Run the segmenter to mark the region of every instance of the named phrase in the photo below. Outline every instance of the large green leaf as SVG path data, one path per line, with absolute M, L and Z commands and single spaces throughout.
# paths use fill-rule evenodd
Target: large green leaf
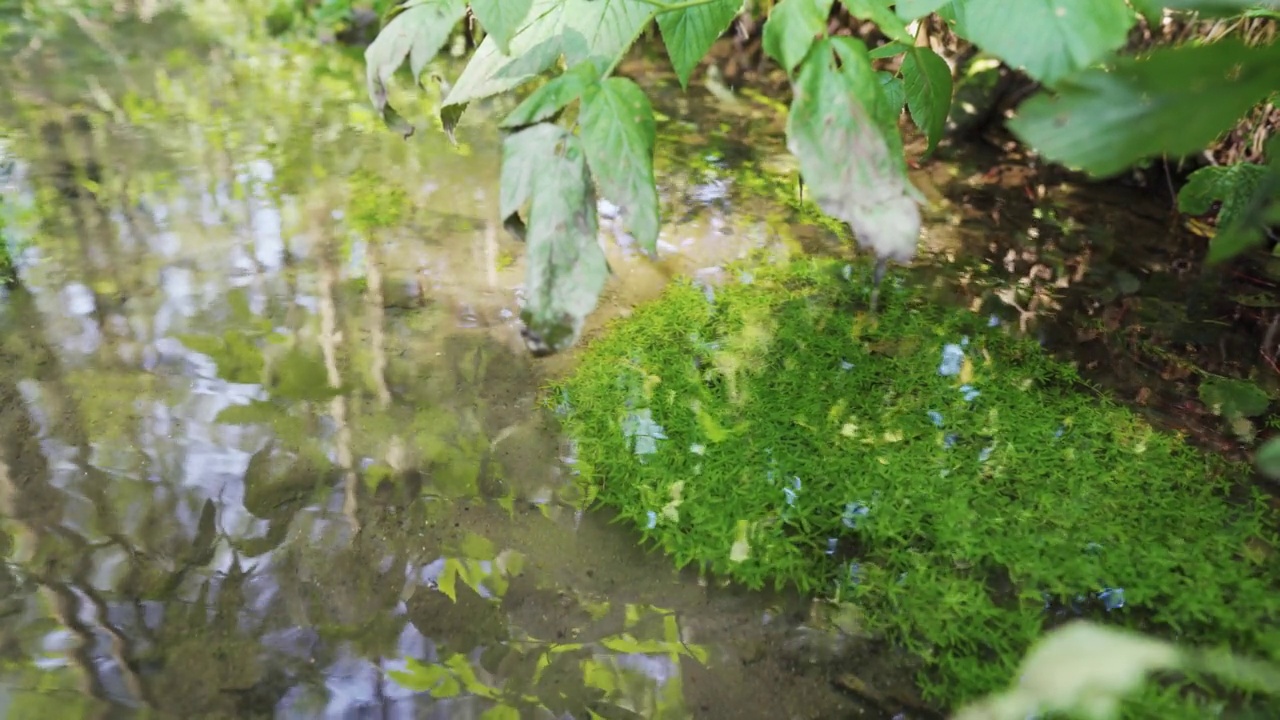
M 655 6 L 643 0 L 534 0 L 524 24 L 510 39 L 510 54 L 504 54 L 493 36 L 484 39 L 445 98 L 441 113 L 446 131 L 451 132 L 468 103 L 514 89 L 551 67 L 562 57 L 570 68 L 588 59 L 602 59 L 610 68 L 653 17 Z
M 1280 138 L 1271 138 L 1265 150 L 1271 161 L 1266 166 L 1244 163 L 1223 167 L 1202 168 L 1191 175 L 1188 182 L 1178 194 L 1179 210 L 1196 214 L 1205 213 L 1215 199 L 1221 202 L 1218 218 L 1219 231 L 1211 241 L 1206 260 L 1212 264 L 1228 259 L 1263 242 L 1267 228 L 1280 223 Z
M 413 126 L 403 119 L 388 102 L 388 87 L 391 77 L 408 58 L 415 83 L 427 64 L 435 57 L 466 10 L 466 0 L 413 0 L 384 27 L 365 52 L 367 86 L 371 102 L 389 127 L 408 136 L 413 133 Z
M 951 0 L 898 0 L 895 4 L 895 11 L 902 19 L 910 21 L 932 13 L 948 3 Z
M 1179 211 L 1196 215 L 1207 213 L 1213 202 L 1221 202 L 1218 214 L 1219 225 L 1228 225 L 1239 218 L 1267 171 L 1266 166 L 1252 163 L 1237 163 L 1232 165 L 1203 167 L 1191 174 L 1177 196 Z
M 928 141 L 926 155 L 932 153 L 943 134 L 951 103 L 952 91 L 952 78 L 950 68 L 944 60 L 927 47 L 913 47 L 905 54 L 901 67 L 907 105 L 913 121 L 925 134 Z
M 470 0 L 470 5 L 473 13 L 487 33 L 493 37 L 501 52 L 510 55 L 510 42 L 516 31 L 521 27 L 533 4 L 533 0 Z
M 860 244 L 872 247 L 880 258 L 906 262 L 914 256 L 921 225 L 916 193 L 909 185 L 896 122 L 901 106 L 893 107 L 881 88 L 881 79 L 873 72 L 864 44 L 857 39 L 843 37 L 821 40 L 800 68 L 787 125 L 787 148 L 798 158 L 803 178 L 821 210 L 851 226 Z
M 855 18 L 872 21 L 886 36 L 893 40 L 909 44 L 913 39 L 903 19 L 897 15 L 891 7 L 893 0 L 840 0 L 848 12 Z
M 581 139 L 591 170 L 604 196 L 622 209 L 626 228 L 646 252 L 655 254 L 659 225 L 658 199 L 653 170 L 653 155 L 656 136 L 656 126 L 649 100 L 645 94 L 633 81 L 623 78 L 610 78 L 586 89 L 580 115 Z
M 1094 65 L 1125 44 L 1129 30 L 1137 18 L 1123 0 L 956 0 L 950 5 L 956 17 L 955 32 L 984 50 L 998 56 L 1011 66 L 1022 69 L 1033 78 L 1051 86 L 1070 73 Z
M 712 0 L 708 3 L 657 14 L 657 20 L 666 49 L 682 87 L 686 87 L 693 70 L 705 55 L 712 45 L 729 26 L 743 6 L 743 0 Z
M 569 348 L 579 336 L 586 317 L 594 310 L 610 270 L 597 238 L 596 200 L 580 139 L 556 125 L 543 122 L 508 136 L 504 141 L 502 181 L 503 209 L 520 206 L 527 197 L 529 204 L 526 251 L 525 305 L 521 314 L 526 344 L 536 356 L 551 354 Z
M 588 87 L 599 81 L 603 68 L 594 62 L 589 61 L 569 69 L 533 92 L 502 120 L 500 126 L 506 129 L 514 129 L 550 119 L 554 115 L 570 103 L 580 98 Z
M 833 0 L 780 0 L 772 8 L 763 30 L 763 48 L 767 54 L 779 63 L 789 74 L 802 62 L 819 35 L 825 32 Z
M 1015 134 L 1050 160 L 1077 167 L 1095 176 L 1110 176 L 1142 160 L 1163 154 L 1178 157 L 1200 150 L 1235 123 L 1249 108 L 1280 86 L 1280 44 L 1252 49 L 1235 40 L 1225 40 L 1209 45 L 1158 50 L 1141 59 L 1122 58 L 1109 70 L 1086 70 L 1060 84 L 1054 94 L 1040 93 L 1021 105 L 1009 126 Z

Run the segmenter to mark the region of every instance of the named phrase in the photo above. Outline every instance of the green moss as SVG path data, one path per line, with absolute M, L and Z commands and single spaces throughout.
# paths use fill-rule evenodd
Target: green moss
M 576 373 L 556 385 L 551 397 L 577 447 L 577 469 L 590 490 L 674 558 L 755 587 L 771 583 L 857 603 L 876 626 L 923 658 L 928 668 L 920 679 L 930 697 L 948 705 L 1000 687 L 1009 681 L 1019 658 L 1045 625 L 1078 612 L 1201 643 L 1224 643 L 1242 652 L 1280 658 L 1280 574 L 1271 520 L 1261 497 L 1231 500 L 1227 493 L 1249 470 L 1197 451 L 1086 386 L 1070 367 L 1048 357 L 1036 344 L 968 312 L 930 303 L 900 280 L 887 279 L 880 316 L 867 317 L 868 268 L 808 259 L 788 268 L 757 269 L 750 281 L 716 289 L 714 303 L 694 284 L 674 284 L 661 300 L 616 323 L 587 349 Z M 1154 689 L 1141 716 L 1184 717 L 1188 699 Z M 957 375 L 939 374 L 946 345 L 963 349 L 965 360 Z

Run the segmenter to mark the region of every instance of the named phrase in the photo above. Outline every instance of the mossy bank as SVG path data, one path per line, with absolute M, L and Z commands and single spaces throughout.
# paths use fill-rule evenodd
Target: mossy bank
M 1080 614 L 1143 628 L 1187 643 L 1224 644 L 1244 653 L 1280 660 L 1280 574 L 1273 520 L 1262 497 L 1240 497 L 1247 468 L 1199 452 L 1107 399 L 1034 343 L 988 318 L 928 301 L 907 282 L 888 280 L 878 316 L 866 315 L 869 272 L 864 266 L 810 258 L 789 266 L 741 270 L 738 281 L 718 289 L 682 282 L 590 343 L 576 372 L 553 386 L 550 397 L 576 446 L 577 470 L 589 490 L 675 559 L 752 586 L 788 584 L 856 605 L 870 626 L 907 647 L 925 661 L 920 680 L 929 698 L 946 707 L 1006 685 L 1028 645 L 1052 623 Z M 1185 692 L 1186 684 L 1152 689 L 1132 706 L 1130 717 L 1196 717 L 1213 692 Z

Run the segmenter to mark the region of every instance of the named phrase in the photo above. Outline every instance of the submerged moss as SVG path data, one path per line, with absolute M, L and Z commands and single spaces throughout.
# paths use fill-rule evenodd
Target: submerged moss
M 879 316 L 867 317 L 868 269 L 829 261 L 805 260 L 790 267 L 758 269 L 723 289 L 676 283 L 659 301 L 614 324 L 587 349 L 577 371 L 557 384 L 551 397 L 577 447 L 577 467 L 583 483 L 683 566 L 692 563 L 755 588 L 770 582 L 857 603 L 876 626 L 923 658 L 929 668 L 920 679 L 931 698 L 950 705 L 1007 684 L 1020 656 L 1048 623 L 1073 614 L 1093 615 L 1196 643 L 1228 644 L 1238 651 L 1280 658 L 1280 566 L 1275 562 L 1273 521 L 1261 497 L 1228 497 L 1249 469 L 1197 451 L 1087 386 L 1071 368 L 989 319 L 931 303 L 901 282 L 888 282 Z M 1197 700 L 1155 688 L 1138 717 L 1181 717 Z

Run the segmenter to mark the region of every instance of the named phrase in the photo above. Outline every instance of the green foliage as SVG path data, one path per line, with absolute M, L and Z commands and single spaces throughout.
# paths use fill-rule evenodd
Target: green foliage
M 1264 391 L 1252 382 L 1227 378 L 1210 378 L 1200 383 L 1199 394 L 1202 401 L 1215 413 L 1231 419 L 1256 417 L 1266 412 L 1271 400 Z
M 1211 241 L 1208 261 L 1215 262 L 1228 258 L 1263 242 L 1265 227 L 1280 224 L 1280 139 L 1274 138 L 1267 145 L 1268 165 L 1263 166 L 1251 163 L 1238 163 L 1230 166 L 1201 168 L 1192 174 L 1178 195 L 1178 204 L 1181 211 L 1199 215 L 1208 212 L 1213 202 L 1221 202 L 1217 220 L 1220 230 Z
M 1249 468 L 1204 454 L 1089 391 L 1071 368 L 1049 358 L 1037 344 L 962 310 L 943 309 L 903 283 L 890 283 L 877 319 L 850 311 L 867 304 L 867 269 L 806 260 L 788 268 L 760 269 L 709 297 L 693 284 L 681 283 L 591 344 L 575 373 L 552 388 L 566 431 L 575 439 L 580 480 L 682 566 L 690 563 L 754 587 L 772 583 L 839 597 L 863 607 L 872 625 L 917 653 L 930 667 L 920 680 L 935 699 L 951 703 L 999 688 L 1054 613 L 1078 611 L 1165 633 L 1179 632 L 1184 642 L 1226 644 L 1239 651 L 1280 659 L 1280 568 L 1272 560 L 1276 542 L 1272 516 L 1261 496 L 1234 503 L 1227 495 Z M 1185 701 L 1151 695 L 1149 717 L 1190 717 Z
M 1248 47 L 1233 39 L 1209 45 L 1161 49 L 1141 58 L 1120 58 L 1110 68 L 1085 70 L 1058 84 L 1053 95 L 1037 95 L 1023 104 L 1009 127 L 1021 138 L 1051 160 L 1082 168 L 1095 175 L 1108 176 L 1119 172 L 1137 162 L 1163 154 L 1181 156 L 1201 149 L 1236 122 L 1246 111 L 1280 87 L 1280 43 L 1262 47 Z
M 1261 473 L 1274 480 L 1280 480 L 1280 438 L 1275 438 L 1263 444 L 1257 454 L 1257 463 Z
M 1160 154 L 1183 155 L 1201 149 L 1280 84 L 1280 44 L 1249 49 L 1234 41 L 1160 51 L 1141 58 L 1116 58 L 1140 12 L 1154 18 L 1161 8 L 1243 12 L 1258 5 L 1229 0 L 1129 3 L 1125 0 L 1041 0 L 1013 3 L 1002 0 L 840 0 L 852 15 L 874 22 L 892 42 L 870 53 L 859 42 L 825 36 L 834 0 L 779 0 L 771 4 L 763 32 L 763 50 L 790 74 L 795 89 L 787 145 L 798 156 L 803 181 L 814 189 L 824 211 L 850 226 L 859 242 L 872 248 L 881 260 L 912 258 L 920 225 L 916 193 L 907 180 L 897 122 L 903 104 L 928 140 L 926 155 L 937 148 L 952 104 L 953 82 L 948 64 L 926 47 L 915 47 L 907 22 L 937 11 L 959 35 L 1042 82 L 1047 88 L 1023 104 L 1010 127 L 1024 141 L 1049 158 L 1103 177 Z M 660 223 L 652 164 L 652 112 L 636 86 L 610 77 L 623 54 L 652 22 L 657 24 L 678 79 L 686 87 L 697 64 L 742 8 L 740 0 L 405 0 L 367 52 L 369 95 L 388 125 L 407 135 L 414 129 L 387 101 L 389 79 L 406 60 L 415 84 L 469 6 L 487 34 L 444 99 L 439 120 L 450 138 L 469 103 L 512 91 L 551 71 L 556 76 L 531 94 L 502 124 L 510 132 L 538 123 L 556 122 L 581 136 L 590 171 L 584 177 L 624 211 L 624 223 L 645 250 L 653 251 Z M 564 320 L 531 333 L 560 338 L 539 348 L 553 351 L 575 342 L 585 304 L 577 292 L 545 292 L 530 314 Z M 1230 255 L 1259 235 L 1226 235 L 1215 252 Z M 870 60 L 903 55 L 898 74 L 875 71 Z M 563 267 L 531 270 L 553 284 L 573 281 Z M 1264 203 L 1250 216 L 1252 229 L 1280 212 Z M 519 233 L 524 223 L 508 215 L 508 226 Z M 516 182 L 523 172 L 503 172 L 504 182 Z M 586 273 L 590 287 L 603 287 L 593 273 Z M 580 246 L 571 257 L 595 254 Z M 576 102 L 581 105 L 577 114 L 563 112 Z M 572 297 L 572 307 L 553 304 Z M 562 256 L 543 252 L 546 262 Z

